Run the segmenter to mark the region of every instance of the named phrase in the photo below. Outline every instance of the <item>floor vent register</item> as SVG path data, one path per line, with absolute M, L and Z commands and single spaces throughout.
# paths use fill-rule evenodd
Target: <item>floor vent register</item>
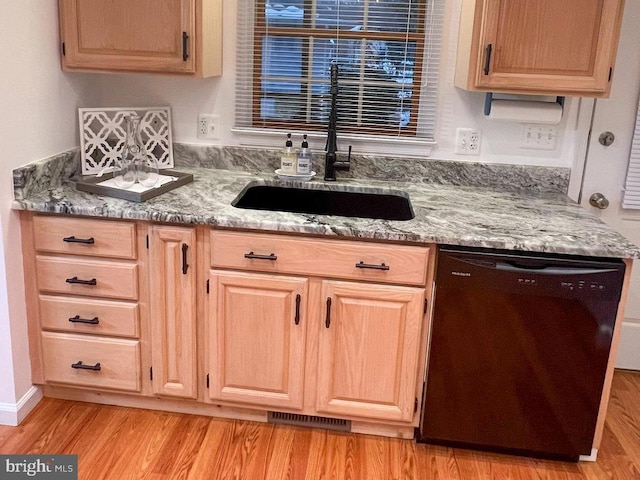
M 347 420 L 330 418 L 325 417 L 296 414 L 277 412 L 268 412 L 268 422 L 271 423 L 284 424 L 298 426 L 314 427 L 338 431 L 349 432 L 351 431 L 351 422 Z

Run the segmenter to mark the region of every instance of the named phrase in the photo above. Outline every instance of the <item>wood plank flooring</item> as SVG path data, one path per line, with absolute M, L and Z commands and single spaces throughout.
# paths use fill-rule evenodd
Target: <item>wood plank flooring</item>
M 517 480 L 640 479 L 640 372 L 616 371 L 602 445 L 597 462 L 569 463 L 539 460 L 418 444 L 412 441 L 301 428 L 90 404 L 45 398 L 19 427 L 0 427 L 0 454 L 74 453 L 79 455 L 79 478 L 84 480 L 115 479 L 189 479 L 306 480 L 339 479 L 384 480 L 400 479 L 467 480 L 502 479 Z

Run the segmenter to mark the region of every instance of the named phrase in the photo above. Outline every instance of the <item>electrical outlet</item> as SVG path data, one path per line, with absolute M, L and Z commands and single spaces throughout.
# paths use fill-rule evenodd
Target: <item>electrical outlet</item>
M 220 140 L 220 116 L 212 114 L 199 114 L 198 119 L 198 138 L 203 139 L 213 139 Z
M 456 133 L 455 153 L 463 155 L 480 155 L 481 135 L 479 129 L 465 128 L 457 128 Z
M 556 126 L 542 125 L 532 125 L 524 125 L 523 131 L 522 148 L 544 150 L 555 150 L 557 145 L 558 130 Z

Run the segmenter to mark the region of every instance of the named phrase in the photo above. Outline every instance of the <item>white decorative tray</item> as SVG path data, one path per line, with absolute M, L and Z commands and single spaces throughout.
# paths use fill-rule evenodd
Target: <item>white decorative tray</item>
M 160 168 L 173 168 L 174 164 L 172 147 L 170 107 L 120 107 L 116 108 L 78 108 L 80 134 L 82 175 L 95 175 L 110 171 L 116 158 L 120 155 L 126 136 L 125 118 L 132 113 L 136 113 L 141 117 L 140 132 L 147 153 L 157 159 Z

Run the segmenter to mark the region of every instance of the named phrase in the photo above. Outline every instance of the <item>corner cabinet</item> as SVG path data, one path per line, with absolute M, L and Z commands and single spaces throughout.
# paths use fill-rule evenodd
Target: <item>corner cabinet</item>
M 149 72 L 184 74 L 201 77 L 221 75 L 222 66 L 222 0 L 172 0 L 160 2 L 148 0 L 59 0 L 59 6 L 62 65 L 65 71 Z
M 595 97 L 608 97 L 616 56 L 624 0 L 564 0 L 525 0 L 519 1 L 497 0 L 463 0 L 460 24 L 455 85 L 468 90 L 510 93 L 564 95 Z

